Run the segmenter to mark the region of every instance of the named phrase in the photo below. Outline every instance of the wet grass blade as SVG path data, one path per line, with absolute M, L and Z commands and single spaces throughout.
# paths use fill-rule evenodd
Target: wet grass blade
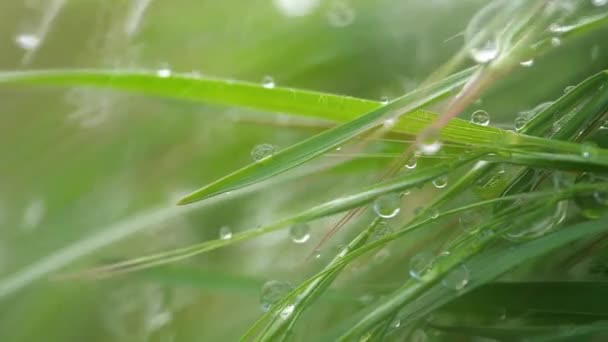
M 573 225 L 541 238 L 506 249 L 497 249 L 478 254 L 473 254 L 467 265 L 472 272 L 471 281 L 464 289 L 457 291 L 447 288 L 438 283 L 433 284 L 420 293 L 415 292 L 408 286 L 396 291 L 364 317 L 348 332 L 343 336 L 343 340 L 359 336 L 390 314 L 399 309 L 408 314 L 402 319 L 402 324 L 408 325 L 421 318 L 435 309 L 453 300 L 464 293 L 468 292 L 494 279 L 505 272 L 527 260 L 537 257 L 582 238 L 605 232 L 608 221 L 608 216 L 597 220 Z

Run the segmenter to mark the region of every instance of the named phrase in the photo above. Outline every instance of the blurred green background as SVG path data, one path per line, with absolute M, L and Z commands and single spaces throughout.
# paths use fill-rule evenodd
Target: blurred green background
M 297 283 L 315 273 L 356 228 L 352 226 L 323 247 L 320 258 L 306 259 L 335 218 L 313 223 L 313 235 L 310 242 L 296 246 L 283 231 L 246 243 L 209 253 L 172 267 L 101 281 L 63 280 L 53 275 L 60 269 L 74 269 L 217 238 L 223 225 L 237 232 L 257 227 L 374 179 L 386 162 L 362 159 L 328 171 L 320 161 L 273 182 L 183 210 L 173 206 L 179 196 L 250 162 L 250 151 L 256 144 L 269 143 L 284 148 L 321 130 L 324 124 L 283 114 L 210 106 L 87 88 L 0 87 L 0 281 L 0 341 L 234 341 L 261 315 L 259 297 L 261 285 L 272 278 Z M 162 69 L 257 82 L 270 75 L 277 85 L 316 90 L 373 99 L 393 98 L 413 89 L 462 48 L 466 24 L 486 1 L 416 0 L 333 0 L 115 0 L 10 0 L 0 2 L 0 70 L 21 70 L 45 68 L 129 68 Z M 510 128 L 516 113 L 560 96 L 563 89 L 608 66 L 607 30 L 600 30 L 589 36 L 571 41 L 535 60 L 533 67 L 514 70 L 462 116 L 480 107 L 489 112 L 493 125 Z M 406 264 L 383 263 L 367 258 L 349 269 L 298 326 L 294 340 L 305 341 L 331 337 L 342 321 L 408 277 Z M 407 216 L 433 193 L 424 189 L 408 200 L 412 205 L 401 213 Z M 578 9 L 583 13 L 603 10 L 585 3 Z

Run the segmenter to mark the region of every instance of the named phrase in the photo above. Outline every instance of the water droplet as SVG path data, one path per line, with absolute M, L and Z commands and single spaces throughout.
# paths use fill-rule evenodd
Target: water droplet
M 441 281 L 442 285 L 448 288 L 456 290 L 461 290 L 469 283 L 470 277 L 469 271 L 466 265 L 462 264 L 457 266 L 449 272 Z
M 374 202 L 374 212 L 379 216 L 383 218 L 392 218 L 396 216 L 400 211 L 401 201 L 399 195 L 395 193 L 379 196 Z
M 288 293 L 292 291 L 293 287 L 289 282 L 274 280 L 272 280 L 267 282 L 262 286 L 260 294 L 260 301 L 263 311 L 267 311 L 271 309 L 273 305 L 274 305 L 283 299 Z
M 461 229 L 465 232 L 470 234 L 474 233 L 479 230 L 479 225 L 478 218 L 475 214 L 467 212 L 468 213 L 463 213 L 459 218 L 459 225 Z
M 581 146 L 581 153 L 582 157 L 588 159 L 592 157 L 595 153 L 596 146 L 592 143 L 583 143 Z
M 434 128 L 428 128 L 420 134 L 418 144 L 417 144 L 419 152 L 426 155 L 433 155 L 440 151 L 441 147 L 441 143 L 439 139 L 440 136 L 438 130 Z
M 472 58 L 478 63 L 482 64 L 489 63 L 497 57 L 499 53 L 499 47 L 498 40 L 494 39 L 486 41 L 479 45 L 475 47 L 471 47 L 470 52 Z
M 329 4 L 329 8 L 327 14 L 327 18 L 331 26 L 338 27 L 344 27 L 352 24 L 355 19 L 356 15 L 355 9 L 351 5 L 348 1 L 344 0 L 334 0 Z
M 37 48 L 40 44 L 40 40 L 39 37 L 33 34 L 20 34 L 16 36 L 15 41 L 17 45 L 21 48 L 25 50 L 33 50 Z
M 419 281 L 423 281 L 426 274 L 432 269 L 435 259 L 434 255 L 431 252 L 425 251 L 419 253 L 415 255 L 410 259 L 409 266 L 409 273 L 411 277 Z
M 274 79 L 270 76 L 265 76 L 262 80 L 262 86 L 265 88 L 270 89 L 275 88 L 275 83 Z
M 348 252 L 348 246 L 343 244 L 341 244 L 337 246 L 337 257 L 344 257 Z
M 29 230 L 39 225 L 43 218 L 46 210 L 46 206 L 44 201 L 39 198 L 38 199 L 32 200 L 27 206 L 24 211 L 22 221 L 23 227 L 28 230 Z
M 392 322 L 391 323 L 391 327 L 395 329 L 396 329 L 400 328 L 401 324 L 401 320 L 400 319 L 396 319 Z
M 254 162 L 258 162 L 275 154 L 276 150 L 277 150 L 276 146 L 269 144 L 264 143 L 266 144 L 261 144 L 257 145 L 253 148 L 251 152 L 251 156 Z
M 595 6 L 603 6 L 607 4 L 608 4 L 608 0 L 591 0 L 592 4 Z
M 291 305 L 287 305 L 280 313 L 280 317 L 285 320 L 286 319 L 290 317 L 293 312 L 295 308 L 295 305 L 293 304 L 289 304 Z
M 381 221 L 373 230 L 373 232 L 372 239 L 375 240 L 379 239 L 393 232 L 390 226 L 384 221 Z
M 442 176 L 441 176 L 433 180 L 433 182 L 432 182 L 435 187 L 439 189 L 445 188 L 448 184 L 448 176 L 446 175 Z
M 385 128 L 390 128 L 394 126 L 396 122 L 396 119 L 394 118 L 390 118 L 385 120 L 384 119 L 383 126 Z
M 518 116 L 514 121 L 514 127 L 516 131 L 520 131 L 524 128 L 528 121 L 528 118 L 524 116 Z
M 167 78 L 171 76 L 172 74 L 172 70 L 168 67 L 165 66 L 160 68 L 156 71 L 157 76 L 161 78 Z
M 233 234 L 231 229 L 227 226 L 224 226 L 219 229 L 219 235 L 221 240 L 228 240 L 232 238 Z
M 405 167 L 408 169 L 415 169 L 417 165 L 417 160 L 418 158 L 415 154 L 414 156 L 413 156 L 407 161 Z
M 274 0 L 274 5 L 281 13 L 287 17 L 302 17 L 308 15 L 314 11 L 320 4 L 320 0 Z
M 431 208 L 429 211 L 429 218 L 431 219 L 435 219 L 439 217 L 439 213 L 438 209 L 434 208 Z
M 554 206 L 546 209 L 543 215 L 539 218 L 530 222 L 530 220 L 522 221 L 515 219 L 507 229 L 507 233 L 503 235 L 504 238 L 511 241 L 517 242 L 530 240 L 546 234 L 562 223 L 566 216 L 568 208 L 568 201 L 561 201 Z M 526 201 L 522 201 L 520 205 L 523 211 L 526 207 Z
M 389 98 L 385 96 L 381 97 L 380 101 L 382 105 L 385 105 L 389 103 Z
M 471 116 L 471 122 L 472 122 L 479 125 L 486 126 L 490 123 L 490 118 L 489 114 L 485 111 L 481 110 L 476 110 Z
M 608 192 L 600 191 L 594 191 L 596 192 L 575 195 L 574 200 L 577 206 L 581 211 L 582 215 L 588 218 L 595 219 L 599 218 L 608 211 Z M 575 181 L 575 184 L 593 184 L 608 181 L 604 175 L 598 175 L 586 172 L 578 176 Z
M 550 41 L 552 46 L 555 47 L 557 47 L 561 45 L 561 39 L 557 37 L 552 37 Z
M 310 228 L 309 224 L 305 223 L 296 223 L 290 227 L 290 234 L 291 238 L 294 243 L 300 244 L 304 243 L 308 241 L 310 237 Z
M 577 87 L 575 86 L 567 86 L 566 88 L 565 86 L 564 93 L 566 94 L 575 89 Z
M 527 60 L 520 62 L 520 65 L 524 67 L 529 67 L 533 66 L 534 62 L 534 60 L 532 59 L 528 59 L 530 60 Z

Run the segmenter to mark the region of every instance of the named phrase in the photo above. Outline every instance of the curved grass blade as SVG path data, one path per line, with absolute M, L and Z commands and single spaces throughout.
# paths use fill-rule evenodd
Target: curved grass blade
M 367 187 L 358 192 L 335 199 L 316 206 L 292 217 L 278 221 L 267 226 L 233 235 L 231 239 L 225 240 L 214 240 L 186 247 L 121 262 L 88 270 L 77 275 L 91 276 L 95 277 L 138 270 L 182 260 L 205 252 L 254 238 L 297 222 L 305 222 L 338 213 L 370 202 L 379 196 L 386 193 L 402 191 L 430 181 L 445 174 L 458 167 L 478 158 L 480 155 L 473 155 L 469 158 L 441 164 L 412 172 L 402 177 Z
M 293 168 L 326 152 L 379 124 L 384 120 L 411 112 L 448 95 L 454 90 L 461 86 L 466 81 L 470 74 L 470 70 L 466 70 L 425 89 L 412 92 L 382 107 L 351 121 L 305 140 L 262 160 L 249 165 L 210 184 L 194 192 L 183 197 L 177 204 L 187 204 L 202 200 L 225 192 L 234 190 L 264 180 Z
M 603 218 L 593 221 L 573 225 L 535 240 L 507 249 L 498 249 L 479 254 L 474 254 L 471 259 L 467 261 L 468 268 L 474 272 L 468 285 L 463 289 L 459 291 L 448 289 L 438 283 L 433 284 L 420 293 L 415 292 L 407 285 L 390 296 L 362 319 L 348 332 L 343 336 L 344 340 L 358 336 L 388 315 L 398 309 L 407 314 L 403 317 L 402 324 L 408 325 L 439 307 L 449 302 L 458 296 L 470 291 L 488 282 L 525 261 L 540 256 L 553 250 L 582 238 L 607 231 L 608 216 Z M 414 292 L 417 300 L 412 301 Z

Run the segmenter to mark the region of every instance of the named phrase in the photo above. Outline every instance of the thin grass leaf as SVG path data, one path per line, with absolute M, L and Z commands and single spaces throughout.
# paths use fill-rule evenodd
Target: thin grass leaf
M 498 249 L 474 255 L 466 263 L 472 274 L 470 282 L 462 291 L 455 291 L 446 288 L 440 284 L 431 285 L 428 289 L 416 295 L 416 301 L 411 301 L 411 289 L 407 286 L 397 291 L 356 324 L 352 329 L 343 336 L 344 340 L 358 336 L 389 314 L 400 308 L 401 312 L 407 313 L 403 318 L 402 324 L 409 325 L 426 314 L 465 293 L 494 279 L 505 272 L 527 260 L 540 256 L 557 248 L 585 237 L 591 236 L 606 231 L 607 216 L 597 220 L 574 225 L 563 229 L 535 240 L 505 249 Z

